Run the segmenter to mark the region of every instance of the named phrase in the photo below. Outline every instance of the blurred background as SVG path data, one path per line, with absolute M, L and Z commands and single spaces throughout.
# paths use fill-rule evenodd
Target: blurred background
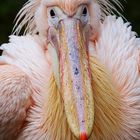
M 27 0 L 1 0 L 0 5 L 0 44 L 8 41 L 8 36 L 11 34 L 14 24 L 13 22 L 15 17 L 17 13 L 21 8 L 22 6 Z M 130 22 L 132 26 L 134 31 L 135 31 L 140 35 L 140 4 L 140 0 L 120 0 L 122 3 L 124 7 L 124 11 L 122 13 L 126 19 Z

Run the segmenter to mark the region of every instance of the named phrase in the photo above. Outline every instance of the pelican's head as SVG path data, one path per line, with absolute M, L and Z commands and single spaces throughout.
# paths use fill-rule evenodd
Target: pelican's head
M 27 30 L 37 32 L 46 39 L 47 43 L 47 48 L 49 52 L 52 61 L 52 65 L 55 78 L 59 90 L 64 102 L 65 113 L 67 118 L 67 121 L 72 132 L 78 139 L 82 140 L 86 140 L 90 135 L 93 129 L 94 119 L 94 107 L 93 90 L 91 76 L 91 71 L 89 61 L 89 44 L 94 43 L 98 36 L 100 22 L 104 15 L 101 6 L 106 6 L 104 7 L 113 6 L 106 0 L 43 0 L 37 1 L 33 0 L 22 10 L 24 11 L 28 8 L 27 12 L 23 13 L 31 13 L 26 16 L 22 23 L 22 25 L 26 22 L 32 17 L 32 18 L 28 23 Z

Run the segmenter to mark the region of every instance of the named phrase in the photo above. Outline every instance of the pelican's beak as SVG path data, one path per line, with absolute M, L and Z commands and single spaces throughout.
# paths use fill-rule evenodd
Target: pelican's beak
M 76 137 L 81 140 L 87 140 L 91 133 L 93 128 L 94 118 L 94 103 L 92 89 L 90 68 L 89 61 L 88 50 L 88 46 L 86 34 L 82 31 L 82 26 L 80 21 L 76 19 L 69 18 L 60 21 L 59 32 L 59 48 L 57 48 L 59 53 L 60 75 L 60 90 L 64 101 L 65 111 L 68 123 L 71 130 Z

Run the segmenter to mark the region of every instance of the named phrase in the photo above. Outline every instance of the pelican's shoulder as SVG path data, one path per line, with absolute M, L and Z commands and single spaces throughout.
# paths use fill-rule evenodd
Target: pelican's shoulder
M 115 16 L 107 16 L 101 25 L 100 32 L 99 42 L 98 43 L 104 42 L 103 43 L 113 46 L 110 48 L 116 47 L 116 46 L 120 47 L 119 45 L 121 44 L 121 48 L 125 47 L 129 47 L 131 45 L 133 47 L 140 47 L 140 38 L 137 38 L 137 36 L 136 32 L 132 31 L 132 27 L 130 23 L 128 22 L 124 22 L 123 18 L 122 17 L 118 17 L 118 18 Z
M 10 50 L 9 54 L 10 53 L 23 52 L 31 50 L 34 51 L 38 49 L 38 51 L 42 49 L 43 49 L 44 44 L 43 39 L 41 41 L 41 39 L 39 40 L 40 37 L 36 35 L 32 36 L 30 35 L 22 36 L 18 36 L 12 35 L 10 36 L 9 37 L 9 43 L 2 44 L 1 47 L 2 50 L 5 51 L 10 49 Z M 19 54 L 22 55 L 21 53 Z M 15 53 L 14 55 L 16 55 Z
M 137 38 L 137 34 L 136 33 L 132 31 L 132 27 L 131 27 L 130 23 L 126 22 L 125 24 L 124 20 L 121 17 L 117 18 L 114 16 L 108 16 L 101 25 L 99 37 L 98 41 L 96 43 L 96 56 L 111 70 L 119 68 L 124 67 L 124 63 L 125 64 L 128 66 L 126 67 L 130 66 L 130 60 L 133 65 L 136 59 L 137 60 L 137 64 L 139 64 L 139 56 L 140 42 L 140 38 Z M 129 64 L 127 64 L 128 62 L 129 60 Z M 136 67 L 135 68 L 136 70 Z
M 0 56 L 0 64 L 8 64 L 13 65 L 19 68 L 27 74 L 37 86 L 41 85 L 45 82 L 43 77 L 47 76 L 49 69 L 49 64 L 47 60 L 46 53 L 46 51 L 44 45 L 43 39 L 36 35 L 36 36 L 27 35 L 25 36 L 17 36 L 11 35 L 9 38 L 9 43 L 4 43 L 6 44 L 1 45 L 1 50 L 2 48 L 3 52 L 2 56 Z

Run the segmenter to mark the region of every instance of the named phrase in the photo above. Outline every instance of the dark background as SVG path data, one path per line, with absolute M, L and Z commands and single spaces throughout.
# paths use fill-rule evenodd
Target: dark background
M 0 5 L 0 44 L 8 41 L 8 36 L 11 34 L 14 24 L 13 22 L 15 17 L 17 13 L 21 8 L 22 6 L 27 0 L 1 0 Z M 140 0 L 126 0 L 126 2 L 123 1 L 125 0 L 119 0 L 123 3 L 124 9 L 124 11 L 122 13 L 127 20 L 131 23 L 134 31 L 136 31 L 140 36 Z

